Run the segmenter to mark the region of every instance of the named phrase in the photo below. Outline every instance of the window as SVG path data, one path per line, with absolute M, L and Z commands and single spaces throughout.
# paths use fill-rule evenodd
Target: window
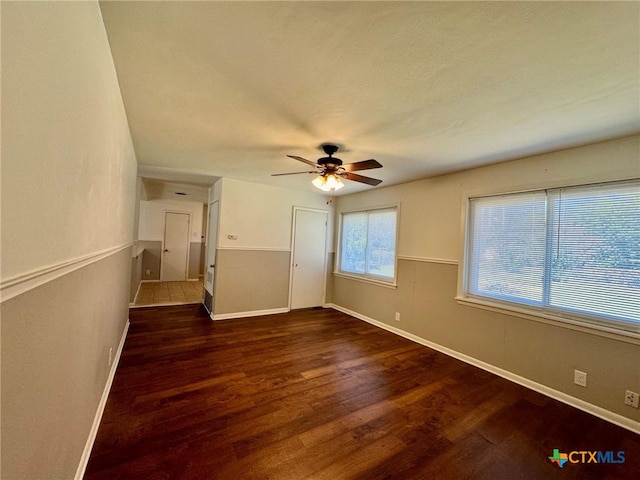
M 341 217 L 341 234 L 339 272 L 392 283 L 395 278 L 397 222 L 397 207 L 345 213 Z
M 640 182 L 627 182 L 577 187 L 470 199 L 466 283 L 466 295 L 473 297 L 481 297 L 528 306 L 556 315 L 601 323 L 630 331 L 640 332 Z

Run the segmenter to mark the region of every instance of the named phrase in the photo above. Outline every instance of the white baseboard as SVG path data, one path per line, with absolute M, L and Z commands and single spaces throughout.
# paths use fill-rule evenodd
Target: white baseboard
M 90 432 L 75 475 L 74 480 L 82 480 L 84 476 L 100 424 L 102 417 L 117 368 L 124 346 L 127 334 L 130 324 L 128 318 L 125 327 L 106 382 L 101 399 L 98 406 Z
M 425 346 L 494 374 L 554 399 L 583 411 L 638 434 L 640 434 L 640 423 L 628 418 L 567 394 L 495 366 L 427 340 L 410 333 L 335 304 L 328 304 L 324 307 L 333 308 L 344 313 Z
M 241 312 L 237 312 L 225 314 L 215 314 L 211 316 L 212 320 L 223 320 L 241 318 L 258 316 L 269 315 L 273 314 L 286 313 L 290 311 L 289 308 L 283 307 L 285 308 L 280 308 L 272 309 L 251 311 Z

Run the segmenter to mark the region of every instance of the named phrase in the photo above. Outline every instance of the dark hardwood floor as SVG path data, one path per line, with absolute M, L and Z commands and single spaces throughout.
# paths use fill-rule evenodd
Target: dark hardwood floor
M 409 479 L 640 479 L 640 436 L 493 375 L 331 309 L 313 309 L 262 317 L 212 322 L 200 306 L 188 306 L 133 309 L 130 313 L 130 329 L 85 476 L 89 479 Z M 574 451 L 624 451 L 625 463 L 566 463 L 562 469 L 548 459 L 556 449 L 563 453 Z

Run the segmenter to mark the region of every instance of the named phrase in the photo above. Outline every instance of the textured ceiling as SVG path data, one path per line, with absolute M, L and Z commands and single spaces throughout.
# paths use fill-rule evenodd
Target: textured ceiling
M 476 166 L 640 132 L 640 4 L 636 2 L 136 2 L 100 2 L 140 168 L 169 174 L 183 173 L 230 178 L 313 191 L 308 174 L 271 178 L 272 173 L 307 170 L 304 164 L 285 157 L 288 153 L 314 160 L 323 155 L 318 146 L 331 141 L 346 147 L 337 155 L 347 163 L 375 157 L 385 168 L 360 173 L 384 180 L 380 187 Z M 343 194 L 373 188 L 348 181 Z

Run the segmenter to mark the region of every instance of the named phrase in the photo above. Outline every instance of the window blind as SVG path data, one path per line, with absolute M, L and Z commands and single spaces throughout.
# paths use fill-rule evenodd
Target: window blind
M 470 199 L 467 265 L 467 294 L 526 305 L 561 315 L 577 316 L 640 332 L 640 183 L 632 182 L 567 188 Z
M 552 219 L 550 229 L 550 273 L 548 299 L 549 305 L 560 309 L 636 322 L 640 325 L 640 190 L 637 185 L 608 185 L 603 186 L 563 189 L 549 192 L 549 208 Z

